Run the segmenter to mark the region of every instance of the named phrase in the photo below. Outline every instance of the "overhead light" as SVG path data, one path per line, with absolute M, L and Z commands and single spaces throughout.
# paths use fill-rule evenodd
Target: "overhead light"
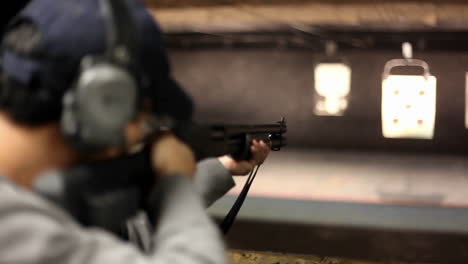
M 412 51 L 410 43 L 403 43 L 403 50 L 404 59 L 395 59 L 387 62 L 384 69 L 382 85 L 382 132 L 385 138 L 431 139 L 434 137 L 434 131 L 436 115 L 436 78 L 430 74 L 429 66 L 424 60 L 411 59 Z M 424 75 L 392 75 L 391 70 L 396 67 L 422 67 L 424 71 Z
M 316 115 L 331 116 L 343 116 L 348 106 L 348 97 L 350 92 L 351 82 L 351 68 L 340 59 L 333 58 L 337 46 L 332 42 L 328 42 L 326 47 L 327 53 L 327 59 L 317 64 L 314 69 L 315 105 L 314 111 Z

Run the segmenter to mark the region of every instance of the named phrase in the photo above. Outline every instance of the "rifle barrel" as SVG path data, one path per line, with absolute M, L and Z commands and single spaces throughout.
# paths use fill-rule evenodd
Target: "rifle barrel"
M 213 126 L 214 130 L 219 131 L 224 131 L 225 135 L 232 136 L 243 134 L 281 134 L 286 133 L 287 129 L 285 125 L 277 123 L 279 124 L 270 124 L 248 125 L 233 125 Z

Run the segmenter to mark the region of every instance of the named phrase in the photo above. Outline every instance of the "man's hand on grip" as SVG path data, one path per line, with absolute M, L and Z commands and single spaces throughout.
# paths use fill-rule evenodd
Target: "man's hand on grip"
M 252 158 L 247 161 L 237 161 L 228 155 L 223 156 L 218 158 L 220 161 L 227 170 L 233 175 L 246 175 L 250 173 L 255 166 L 263 164 L 269 153 L 270 149 L 267 144 L 262 141 L 253 140 L 251 145 L 250 150 L 252 154 Z

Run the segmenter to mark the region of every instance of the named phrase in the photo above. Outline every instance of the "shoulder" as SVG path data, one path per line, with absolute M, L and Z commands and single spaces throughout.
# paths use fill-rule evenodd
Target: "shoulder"
M 7 181 L 0 179 L 0 245 L 0 263 L 91 263 L 87 256 L 95 254 L 98 247 L 115 246 L 117 240 L 104 232 L 97 230 L 84 230 L 63 211 L 30 191 L 23 189 Z
M 23 215 L 28 215 L 31 221 L 33 222 L 35 217 L 42 218 L 47 218 L 63 224 L 74 224 L 72 219 L 66 212 L 38 195 L 28 190 L 24 189 L 5 179 L 0 177 L 0 224 L 3 219 Z

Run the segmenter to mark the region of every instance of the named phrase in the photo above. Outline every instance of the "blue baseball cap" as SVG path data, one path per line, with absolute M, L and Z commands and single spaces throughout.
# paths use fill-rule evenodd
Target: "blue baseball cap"
M 106 23 L 102 14 L 98 0 L 31 0 L 29 4 L 25 7 L 11 23 L 6 33 L 22 23 L 30 23 L 37 29 L 38 33 L 28 44 L 34 47 L 26 53 L 12 49 L 4 44 L 2 48 L 1 60 L 3 72 L 16 81 L 24 85 L 30 85 L 35 80 L 40 80 L 38 89 L 47 89 L 59 95 L 60 100 L 65 91 L 72 87 L 73 83 L 77 76 L 82 58 L 87 55 L 99 55 L 104 53 L 106 48 Z M 192 116 L 193 103 L 190 97 L 171 76 L 167 55 L 163 44 L 161 31 L 153 17 L 141 2 L 136 0 L 127 0 L 137 28 L 139 37 L 138 44 L 139 55 L 137 68 L 139 74 L 143 76 L 141 84 L 142 91 L 153 99 L 153 106 L 156 114 L 167 114 L 178 120 L 190 120 Z

